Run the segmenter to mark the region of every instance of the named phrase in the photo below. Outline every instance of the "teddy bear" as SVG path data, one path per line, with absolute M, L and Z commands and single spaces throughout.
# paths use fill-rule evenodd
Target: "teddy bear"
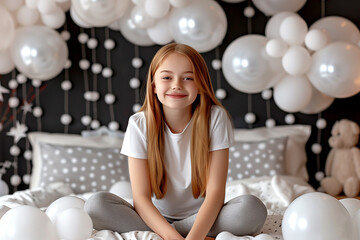
M 321 180 L 320 184 L 327 194 L 334 196 L 338 195 L 343 192 L 348 197 L 354 197 L 358 195 L 360 191 L 360 150 L 356 146 L 359 140 L 360 129 L 358 123 L 345 119 L 338 121 L 336 121 L 332 128 L 331 135 L 329 139 L 329 144 L 331 148 L 326 160 L 325 173 L 326 177 Z

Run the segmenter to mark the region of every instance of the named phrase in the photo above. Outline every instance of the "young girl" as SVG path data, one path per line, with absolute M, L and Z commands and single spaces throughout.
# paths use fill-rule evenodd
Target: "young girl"
M 92 219 L 95 229 L 108 229 L 122 233 L 137 230 L 150 230 L 155 232 L 165 240 L 197 240 L 206 239 L 206 236 L 214 237 L 222 231 L 228 231 L 236 235 L 252 235 L 260 231 L 267 216 L 266 207 L 259 199 L 251 195 L 240 196 L 224 204 L 225 188 L 228 169 L 229 148 L 233 140 L 232 125 L 228 114 L 215 97 L 205 61 L 197 51 L 187 45 L 172 43 L 161 48 L 154 57 L 149 68 L 145 101 L 139 112 L 130 117 L 121 152 L 128 156 L 129 170 L 132 187 L 134 207 L 119 197 L 107 192 L 96 193 L 86 202 L 85 207 Z

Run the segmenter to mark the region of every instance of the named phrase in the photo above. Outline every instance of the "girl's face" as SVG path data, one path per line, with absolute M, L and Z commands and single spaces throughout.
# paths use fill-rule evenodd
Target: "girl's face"
M 191 63 L 186 56 L 175 52 L 167 56 L 160 65 L 154 74 L 154 78 L 153 82 L 154 92 L 157 96 L 159 100 L 162 104 L 164 110 L 169 109 L 178 109 L 191 108 L 192 103 L 194 102 L 197 96 L 198 92 L 196 84 L 195 84 L 193 68 Z

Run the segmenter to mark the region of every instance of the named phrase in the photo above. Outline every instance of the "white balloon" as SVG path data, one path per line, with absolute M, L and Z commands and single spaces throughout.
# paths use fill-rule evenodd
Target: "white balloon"
M 295 45 L 295 46 L 290 47 L 286 52 L 282 58 L 282 65 L 287 73 L 291 75 L 302 75 L 307 73 L 311 65 L 311 61 L 312 59 L 309 53 L 304 47 Z
M 71 8 L 74 8 L 79 18 L 86 23 L 90 24 L 92 26 L 99 27 L 103 27 L 108 25 L 116 20 L 120 18 L 128 11 L 130 4 L 130 0 L 72 0 L 72 4 Z
M 306 34 L 305 39 L 305 44 L 307 48 L 311 50 L 316 51 L 322 48 L 326 45 L 328 40 L 326 34 L 322 31 L 318 29 L 312 29 Z
M 61 239 L 78 240 L 82 240 L 89 239 L 92 233 L 93 228 L 93 224 L 91 219 L 89 215 L 82 209 L 76 208 L 68 208 L 61 212 L 57 218 L 55 223 L 58 234 Z
M 198 0 L 185 7 L 179 8 L 173 8 L 170 14 L 170 31 L 173 37 L 176 42 L 186 44 L 191 46 L 200 52 L 206 52 L 211 50 L 218 46 L 224 39 L 227 29 L 227 19 L 224 11 L 220 5 L 214 0 Z
M 46 210 L 46 213 L 52 222 L 55 223 L 57 218 L 60 214 L 63 211 L 70 208 L 76 208 L 83 209 L 85 202 L 84 200 L 78 197 L 72 196 L 64 196 L 52 202 Z
M 344 198 L 339 200 L 343 206 L 347 209 L 351 217 L 352 218 L 356 216 L 358 210 L 360 210 L 360 200 L 355 198 Z
M 148 14 L 147 13 L 144 8 L 139 6 L 135 6 L 131 11 L 131 18 L 136 27 L 141 29 L 145 29 L 155 24 L 155 19 Z
M 360 33 L 358 28 L 354 23 L 347 19 L 343 17 L 337 16 L 331 16 L 327 17 L 324 17 L 320 19 L 313 23 L 310 27 L 311 31 L 313 29 L 317 29 L 322 30 L 326 34 L 328 38 L 328 42 L 343 41 L 351 42 L 352 43 L 356 45 L 357 45 L 360 40 Z
M 16 17 L 17 21 L 20 25 L 25 26 L 34 25 L 39 19 L 39 12 L 35 9 L 29 7 L 25 5 L 23 5 L 17 12 Z
M 283 39 L 279 38 L 273 38 L 275 39 L 270 39 L 266 44 L 266 52 L 269 56 L 274 57 L 282 57 L 288 49 L 288 45 L 287 44 Z
M 64 25 L 66 18 L 64 11 L 59 7 L 56 7 L 56 10 L 54 11 L 50 14 L 42 14 L 41 17 L 43 23 L 47 26 L 54 29 L 57 29 Z
M 312 88 L 310 83 L 305 76 L 293 76 L 289 75 L 274 86 L 274 100 L 277 106 L 284 111 L 289 112 L 296 112 L 302 109 L 310 102 L 312 94 Z
M 57 8 L 56 4 L 54 0 L 38 0 L 38 4 L 37 7 L 40 13 L 43 14 L 50 14 L 55 11 L 56 7 Z
M 74 23 L 80 27 L 84 28 L 88 28 L 92 27 L 91 24 L 90 24 L 86 22 L 82 19 L 79 16 L 75 9 L 71 5 L 70 10 L 70 14 L 71 18 L 74 22 Z
M 12 43 L 14 35 L 15 29 L 15 23 L 12 16 L 6 8 L 4 8 L 0 3 L 0 51 L 3 50 L 7 49 Z
M 325 110 L 334 102 L 335 98 L 329 96 L 319 91 L 312 85 L 312 96 L 310 102 L 303 108 L 302 108 L 300 112 L 303 113 L 308 114 L 312 114 L 319 113 Z
M 318 192 L 307 193 L 295 199 L 285 211 L 282 223 L 282 229 L 284 240 L 324 239 L 329 240 L 353 240 L 352 231 L 352 225 L 350 216 L 343 205 L 335 198 L 327 194 Z
M 146 29 L 141 29 L 137 27 L 136 26 L 131 17 L 131 11 L 128 11 L 120 20 L 120 31 L 121 33 L 124 37 L 126 39 L 130 42 L 136 45 L 143 46 L 151 46 L 155 44 L 150 38 L 148 34 Z
M 66 44 L 57 31 L 44 26 L 29 26 L 27 27 L 22 27 L 17 29 L 15 37 L 11 47 L 11 55 L 17 69 L 27 77 L 43 80 L 48 80 L 56 76 L 62 71 L 68 58 L 68 49 Z
M 266 15 L 269 16 L 273 15 L 280 12 L 285 11 L 296 12 L 301 9 L 306 2 L 306 0 L 265 0 L 267 1 L 261 0 L 252 0 L 253 4 L 261 11 Z
M 297 16 L 299 15 L 293 12 L 283 11 L 285 12 L 280 12 L 274 15 L 270 18 L 266 24 L 265 31 L 265 36 L 269 38 L 280 38 L 280 26 L 283 20 L 288 17 L 291 16 Z
M 313 85 L 321 92 L 329 96 L 337 98 L 346 98 L 357 94 L 360 90 L 360 49 L 359 47 L 347 42 L 332 42 L 323 48 L 315 52 L 312 57 L 312 64 L 308 74 L 308 76 Z
M 0 74 L 4 74 L 4 75 L 9 73 L 15 68 L 15 64 L 14 64 L 10 54 L 9 50 L 5 50 L 1 51 L 0 49 Z
M 10 11 L 14 12 L 20 8 L 24 3 L 24 1 L 22 0 L 2 0 L 1 3 L 4 7 L 5 7 Z
M 161 18 L 165 17 L 168 13 L 170 9 L 170 4 L 168 0 L 145 0 L 145 4 L 144 6 L 145 10 L 151 17 L 156 18 Z
M 31 206 L 25 205 L 12 208 L 4 214 L 0 220 L 0 239 L 9 240 L 17 240 L 21 239 L 32 240 L 58 240 L 58 238 L 55 227 L 45 213 L 38 208 Z
M 306 35 L 308 31 L 308 28 L 306 23 L 300 16 L 296 15 L 294 16 L 289 16 L 285 18 L 282 22 L 280 26 L 280 35 L 282 39 L 286 42 L 291 45 L 299 45 L 303 44 Z
M 169 2 L 173 7 L 180 8 L 188 6 L 189 4 L 195 1 L 198 1 L 196 0 L 169 0 Z
M 59 7 L 65 12 L 69 11 L 69 10 L 71 6 L 71 0 L 65 0 L 61 1 L 63 0 L 59 1 L 55 0 L 58 7 Z
M 119 181 L 112 185 L 109 191 L 110 192 L 116 195 L 117 195 L 122 198 L 127 199 L 132 199 L 132 194 L 131 183 L 128 181 Z
M 257 93 L 274 85 L 284 74 L 281 64 L 281 60 L 273 58 L 267 55 L 265 51 L 265 47 L 267 40 L 264 36 L 259 35 L 250 34 L 238 38 L 228 45 L 223 55 L 222 62 L 222 70 L 228 83 L 238 91 L 249 93 Z
M 164 45 L 173 41 L 173 38 L 170 32 L 169 25 L 169 15 L 159 20 L 154 24 L 154 25 L 148 28 L 147 29 L 148 36 L 149 36 L 151 40 L 160 45 Z

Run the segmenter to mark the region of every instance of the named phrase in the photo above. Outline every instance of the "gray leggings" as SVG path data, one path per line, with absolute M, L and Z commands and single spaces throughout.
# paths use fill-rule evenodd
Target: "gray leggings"
M 100 230 L 105 229 L 115 231 L 119 233 L 123 233 L 131 231 L 152 231 L 145 223 L 130 204 L 121 198 L 109 192 L 97 192 L 88 199 L 85 204 L 84 209 L 90 216 L 93 222 L 95 229 Z M 252 195 L 242 195 L 231 200 L 224 204 L 208 235 L 215 238 L 221 231 L 228 231 L 237 236 L 248 235 L 253 235 L 259 232 L 262 228 L 265 222 L 267 215 L 267 209 L 260 199 Z M 196 218 L 196 214 L 186 218 L 172 223 L 173 227 L 184 237 L 188 234 Z

